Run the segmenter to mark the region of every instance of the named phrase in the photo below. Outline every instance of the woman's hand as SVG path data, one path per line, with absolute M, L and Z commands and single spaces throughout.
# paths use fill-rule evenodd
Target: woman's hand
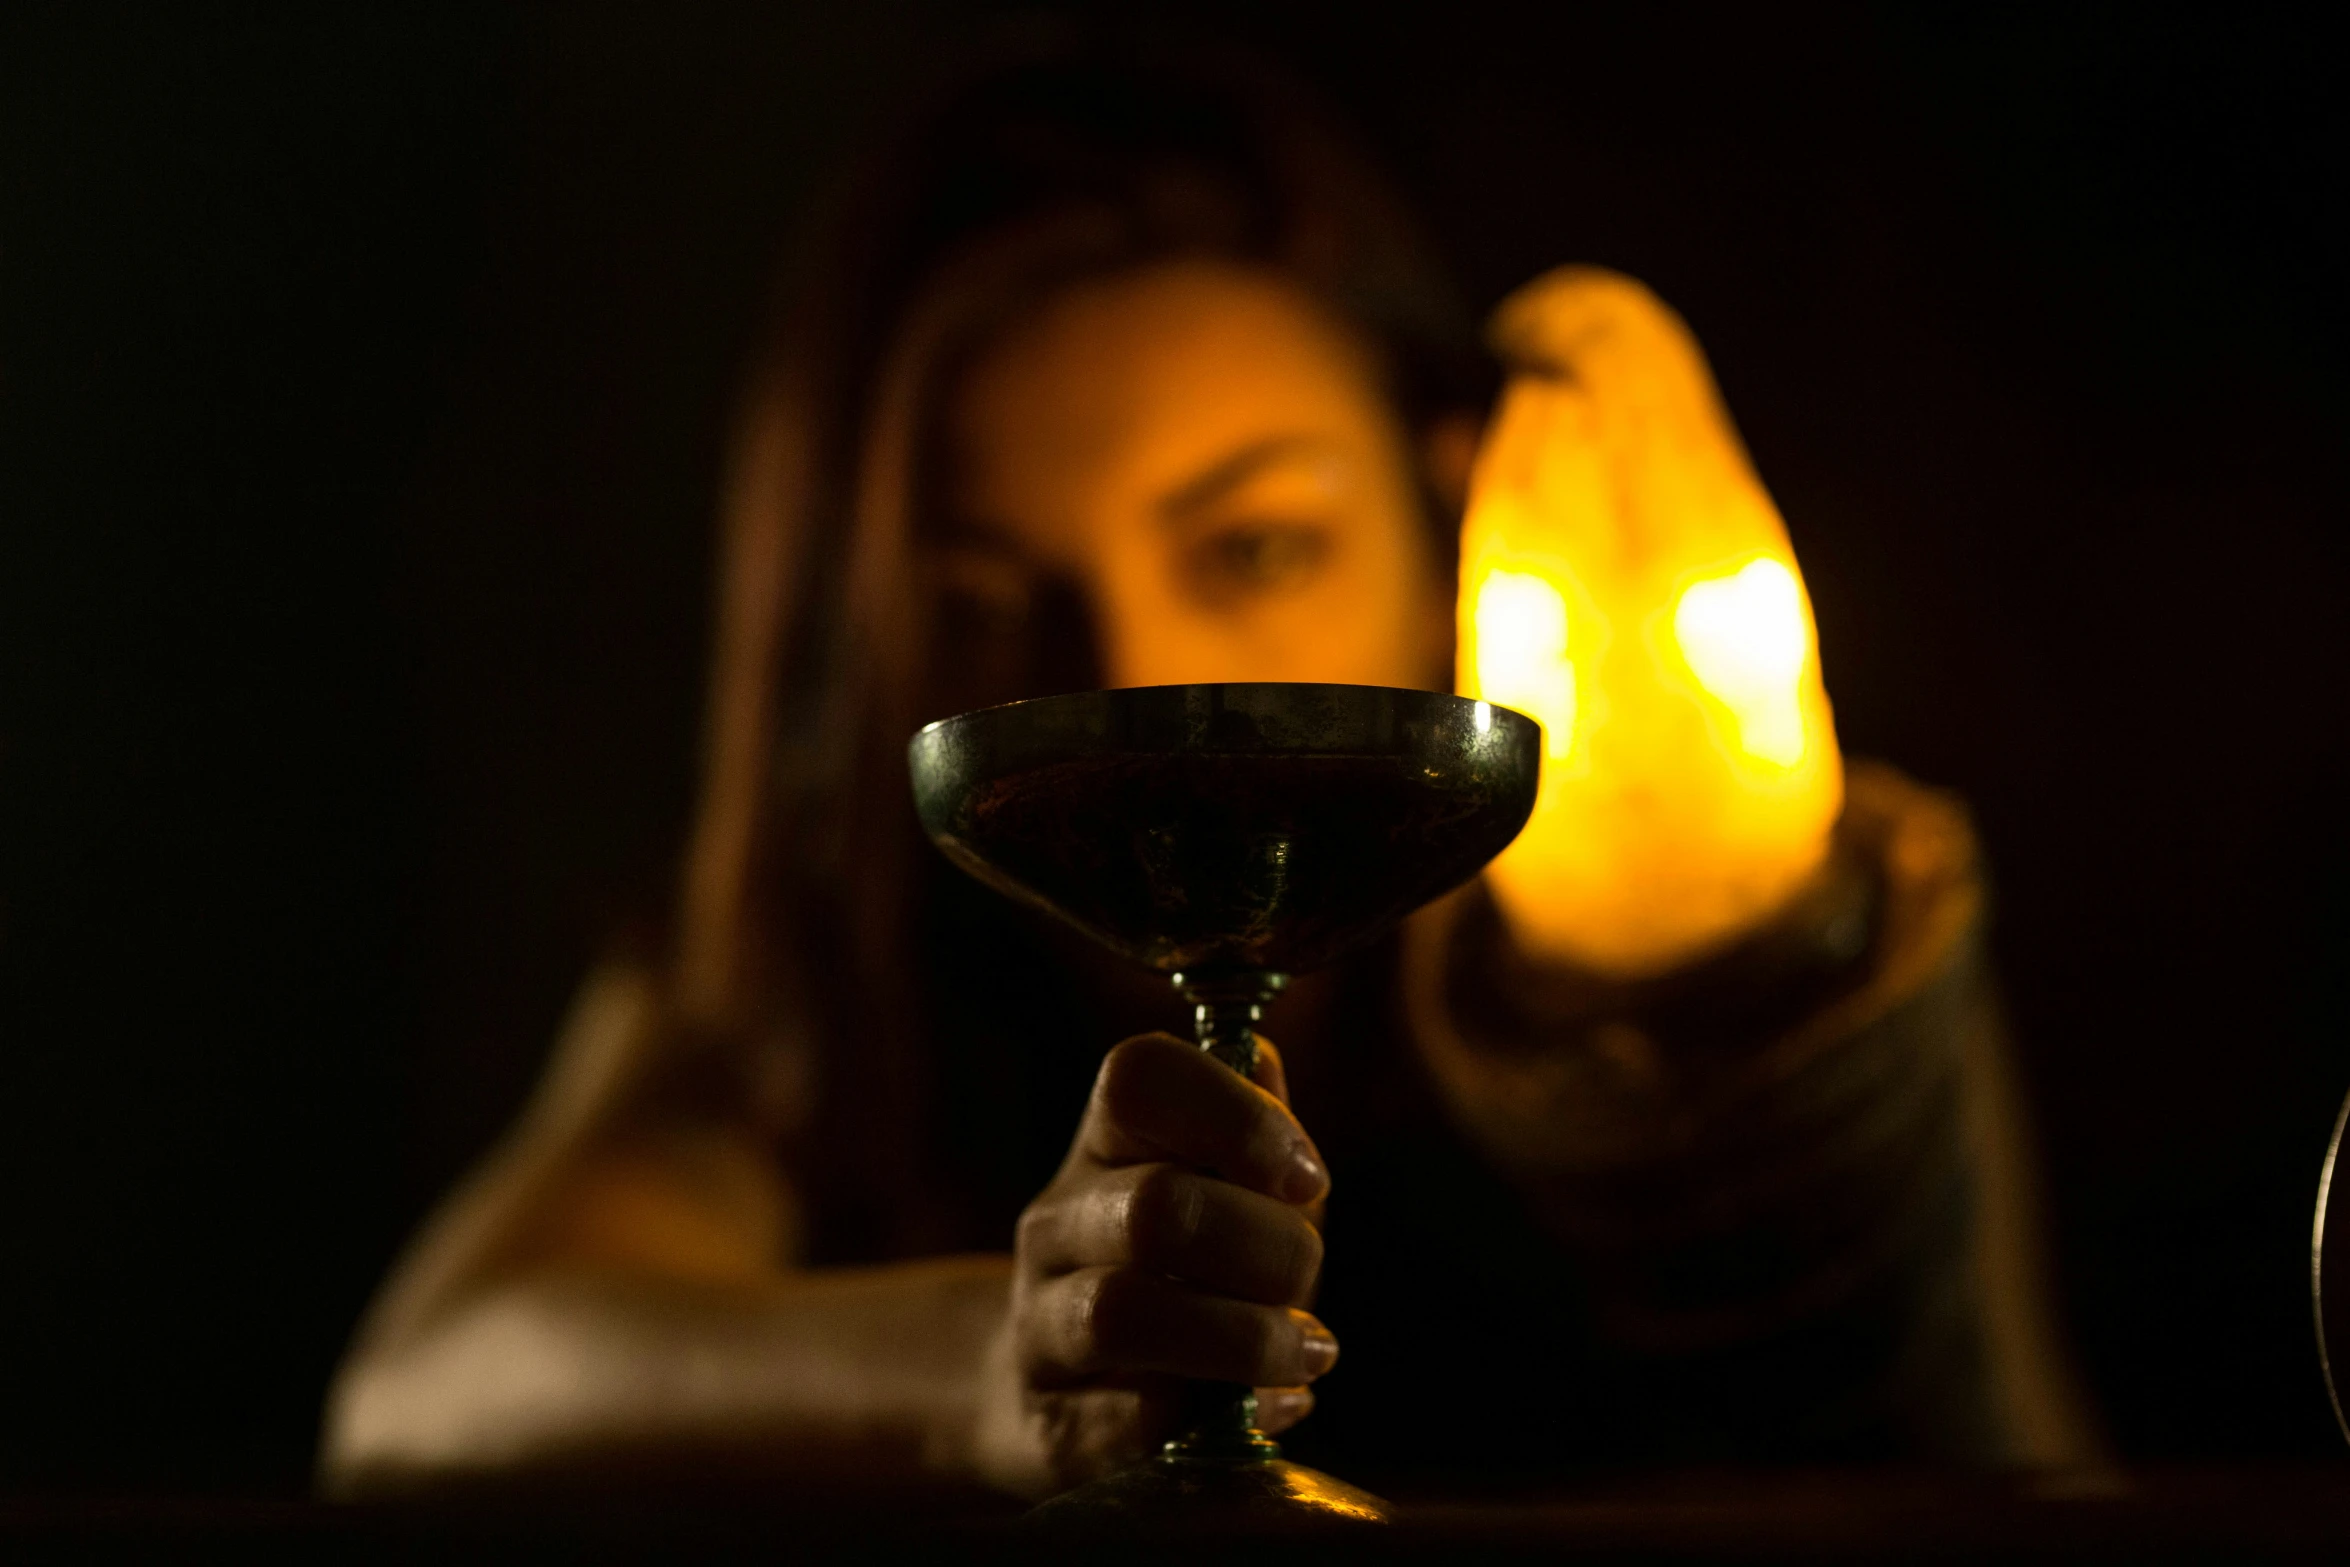
M 1260 1389 L 1260 1422 L 1270 1432 L 1295 1424 L 1313 1405 L 1306 1384 L 1328 1371 L 1339 1353 L 1335 1338 L 1306 1310 L 1323 1256 L 1315 1218 L 1329 1177 L 1310 1139 L 1288 1109 L 1278 1055 L 1262 1048 L 1255 1082 L 1245 1081 L 1190 1044 L 1158 1033 L 1125 1040 L 1108 1054 L 1067 1159 L 1055 1179 L 1021 1216 L 1008 1315 L 984 1374 L 975 1457 L 988 1480 L 1019 1493 L 1046 1496 L 1145 1454 L 1172 1433 L 1182 1378 L 1250 1384 Z

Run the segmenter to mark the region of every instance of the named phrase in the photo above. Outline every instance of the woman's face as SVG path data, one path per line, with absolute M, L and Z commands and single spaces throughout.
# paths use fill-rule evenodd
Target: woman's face
M 973 365 L 947 411 L 945 522 L 925 553 L 942 632 L 936 696 L 948 709 L 1093 684 L 1120 686 L 1243 680 L 1342 682 L 1422 687 L 1448 681 L 1451 652 L 1450 586 L 1433 560 L 1407 437 L 1357 345 L 1305 295 L 1270 272 L 1189 260 L 1085 284 L 1058 296 Z

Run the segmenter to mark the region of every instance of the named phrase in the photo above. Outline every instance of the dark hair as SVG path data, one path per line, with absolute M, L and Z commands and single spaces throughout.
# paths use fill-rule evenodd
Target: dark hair
M 1004 326 L 1072 282 L 1180 256 L 1207 256 L 1263 265 L 1291 278 L 1358 334 L 1408 427 L 1485 404 L 1492 376 L 1465 314 L 1399 203 L 1311 96 L 1258 63 L 1207 50 L 1123 38 L 1062 36 L 1003 49 L 960 79 L 846 187 L 753 368 L 728 495 L 707 772 L 680 915 L 677 992 L 684 1017 L 800 1062 L 772 1078 L 818 1081 L 822 1113 L 798 1129 L 777 1120 L 817 1204 L 884 1254 L 922 1244 L 916 1099 L 925 1068 L 904 908 L 919 849 L 902 776 L 924 633 L 907 588 L 909 536 L 918 529 L 934 411 L 959 365 Z M 853 1026 L 855 1050 L 820 1048 Z
M 833 254 L 815 260 L 845 332 L 846 368 L 881 363 L 910 303 L 965 267 L 990 272 L 999 295 L 980 314 L 1014 311 L 1065 280 L 1178 255 L 1201 254 L 1260 263 L 1292 276 L 1363 334 L 1407 423 L 1484 401 L 1491 378 L 1471 324 L 1402 204 L 1313 95 L 1257 59 L 1142 37 L 1060 35 L 1007 44 L 945 91 L 861 179 L 836 221 Z

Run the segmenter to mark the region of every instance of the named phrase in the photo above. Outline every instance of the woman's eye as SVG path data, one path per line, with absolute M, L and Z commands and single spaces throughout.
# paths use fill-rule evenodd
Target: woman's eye
M 1222 529 L 1192 546 L 1188 563 L 1195 587 L 1211 600 L 1282 592 L 1300 586 L 1323 566 L 1331 553 L 1331 536 L 1321 528 L 1294 524 L 1259 524 Z

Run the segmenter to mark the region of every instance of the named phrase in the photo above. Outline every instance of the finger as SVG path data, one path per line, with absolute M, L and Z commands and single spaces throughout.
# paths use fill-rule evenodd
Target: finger
M 1301 1209 L 1173 1164 L 1157 1162 L 1102 1172 L 1064 1195 L 1034 1204 L 1022 1217 L 1017 1245 L 1025 1267 L 1047 1276 L 1086 1266 L 1131 1265 L 1192 1284 L 1205 1291 L 1268 1305 L 1305 1305 L 1317 1280 L 1323 1256 L 1322 1238 Z
M 1237 1076 L 1194 1047 L 1161 1033 L 1125 1040 L 1105 1057 L 1075 1151 L 1109 1165 L 1169 1160 L 1212 1171 L 1233 1182 L 1291 1203 L 1311 1203 L 1327 1190 L 1327 1174 L 1314 1146 L 1287 1107 L 1260 1087 Z
M 1263 1387 L 1257 1389 L 1259 1429 L 1269 1435 L 1276 1435 L 1294 1426 L 1312 1412 L 1316 1400 L 1310 1387 L 1295 1387 Z
M 1259 1033 L 1258 1040 L 1259 1049 L 1253 1079 L 1286 1106 L 1290 1105 L 1290 1091 L 1287 1081 L 1285 1063 L 1278 1049 L 1271 1040 Z M 1327 1172 L 1321 1192 L 1312 1198 L 1306 1199 L 1302 1205 L 1310 1221 L 1318 1231 L 1322 1226 L 1325 1204 L 1329 1194 Z
M 1285 1064 L 1278 1049 L 1271 1040 L 1260 1034 L 1257 1038 L 1259 1048 L 1251 1079 L 1287 1106 L 1291 1103 Z M 1325 1205 L 1330 1192 L 1326 1173 L 1322 1192 L 1303 1202 L 1302 1207 L 1317 1232 L 1323 1224 Z
M 1023 1356 L 1031 1374 L 1048 1385 L 1055 1380 L 1152 1372 L 1260 1386 L 1298 1386 L 1320 1377 L 1337 1361 L 1337 1341 L 1317 1319 L 1302 1310 L 1251 1304 L 1204 1293 L 1136 1269 L 1099 1267 L 1078 1270 L 1037 1285 L 1021 1318 Z
M 1290 1099 L 1284 1063 L 1278 1050 L 1271 1041 L 1261 1034 L 1257 1036 L 1258 1049 L 1251 1079 L 1286 1106 Z

